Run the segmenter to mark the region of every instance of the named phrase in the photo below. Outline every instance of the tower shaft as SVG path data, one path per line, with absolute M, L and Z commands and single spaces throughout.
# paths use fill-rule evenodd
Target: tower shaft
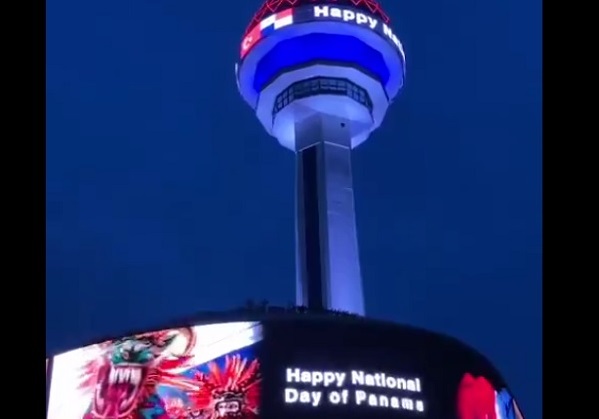
M 295 124 L 297 167 L 296 230 L 297 252 L 297 303 L 315 309 L 328 309 L 339 310 L 364 315 L 364 304 L 358 246 L 351 164 L 349 121 L 325 115 L 317 115 Z

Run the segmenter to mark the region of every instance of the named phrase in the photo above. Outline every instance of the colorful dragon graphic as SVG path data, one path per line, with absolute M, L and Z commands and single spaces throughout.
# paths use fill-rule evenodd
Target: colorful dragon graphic
M 168 415 L 170 419 L 208 419 L 205 412 L 200 410 L 192 409 L 183 399 L 176 397 L 172 398 L 167 398 L 165 401 L 165 407 Z
M 220 368 L 216 362 L 208 363 L 208 374 L 197 372 L 194 377 L 198 390 L 187 392 L 190 402 L 195 412 L 202 412 L 202 416 L 207 419 L 257 419 L 259 414 L 260 388 L 261 379 L 258 360 L 251 361 L 236 354 L 225 358 L 224 368 Z
M 157 385 L 174 387 L 184 391 L 197 390 L 197 385 L 176 372 L 188 366 L 191 350 L 195 344 L 195 334 L 191 328 L 181 328 L 135 335 L 101 344 L 102 355 L 92 360 L 85 365 L 81 378 L 80 388 L 92 394 L 92 404 L 82 419 L 169 419 L 163 402 L 156 392 Z M 175 353 L 173 342 L 177 338 L 182 338 L 185 342 L 181 351 Z

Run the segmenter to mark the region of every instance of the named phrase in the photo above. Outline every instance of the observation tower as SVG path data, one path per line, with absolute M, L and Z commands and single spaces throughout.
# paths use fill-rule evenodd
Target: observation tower
M 268 133 L 277 139 L 280 144 L 296 154 L 297 169 L 296 180 L 296 264 L 297 304 L 311 308 L 339 310 L 364 315 L 364 305 L 356 226 L 350 150 L 363 143 L 382 122 L 390 104 L 403 87 L 405 72 L 405 54 L 402 46 L 381 6 L 375 0 L 267 0 L 251 20 L 241 43 L 236 75 L 239 91 Z

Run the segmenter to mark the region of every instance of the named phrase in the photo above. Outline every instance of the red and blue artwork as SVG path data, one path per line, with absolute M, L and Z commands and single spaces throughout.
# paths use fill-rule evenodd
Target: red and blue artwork
M 261 373 L 255 345 L 263 338 L 260 324 L 253 322 L 234 322 L 228 323 L 177 328 L 131 335 L 61 354 L 54 359 L 59 364 L 53 375 L 48 414 L 48 419 L 259 419 Z
M 524 419 L 512 395 L 505 388 L 497 391 L 491 383 L 484 377 L 480 376 L 476 377 L 470 373 L 466 373 L 463 377 L 458 388 L 457 405 L 457 411 L 458 419 Z

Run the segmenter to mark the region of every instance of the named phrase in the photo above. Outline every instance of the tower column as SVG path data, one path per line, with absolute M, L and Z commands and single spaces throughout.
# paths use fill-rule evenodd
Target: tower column
M 353 190 L 349 121 L 336 117 L 324 115 L 316 115 L 295 125 L 297 168 L 296 208 L 297 272 L 297 304 L 316 309 L 334 309 L 364 315 L 364 308 Z

